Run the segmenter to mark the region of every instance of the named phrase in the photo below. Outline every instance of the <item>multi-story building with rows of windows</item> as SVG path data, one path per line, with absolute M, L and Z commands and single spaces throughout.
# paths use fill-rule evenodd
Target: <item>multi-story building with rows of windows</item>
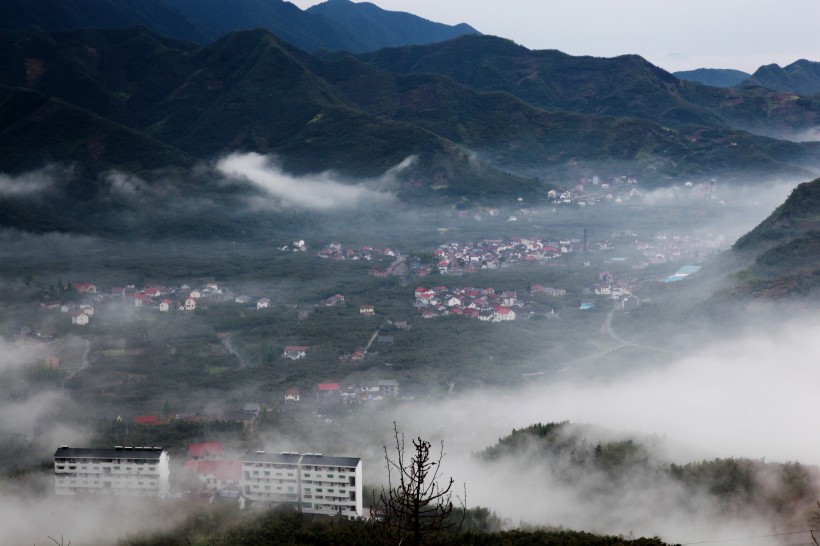
M 117 446 L 112 449 L 74 448 L 62 446 L 54 453 L 55 491 L 56 495 L 76 495 L 81 494 L 139 496 L 165 496 L 169 490 L 169 479 L 170 475 L 168 453 L 160 447 L 131 447 Z
M 264 504 L 288 504 L 305 513 L 315 514 L 336 515 L 352 519 L 364 516 L 362 497 L 362 464 L 360 458 L 327 456 L 320 454 L 279 453 L 254 452 L 246 453 L 242 460 L 242 491 L 245 498 L 253 503 Z

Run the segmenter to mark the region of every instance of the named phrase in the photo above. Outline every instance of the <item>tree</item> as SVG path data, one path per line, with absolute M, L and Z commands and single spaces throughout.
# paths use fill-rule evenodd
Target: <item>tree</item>
M 440 464 L 445 454 L 443 442 L 437 455 L 431 452 L 432 443 L 419 437 L 412 440 L 412 451 L 408 454 L 404 433 L 400 434 L 394 421 L 395 459 L 391 458 L 387 446 L 383 447 L 388 475 L 387 488 L 383 486 L 378 498 L 371 509 L 371 515 L 380 523 L 381 537 L 385 543 L 403 544 L 407 541 L 414 546 L 419 546 L 428 541 L 435 541 L 443 532 L 456 533 L 460 530 L 466 508 L 466 490 L 464 497 L 458 499 L 461 506 L 461 518 L 453 517 L 452 489 L 454 482 L 452 477 L 446 480 L 442 479 Z

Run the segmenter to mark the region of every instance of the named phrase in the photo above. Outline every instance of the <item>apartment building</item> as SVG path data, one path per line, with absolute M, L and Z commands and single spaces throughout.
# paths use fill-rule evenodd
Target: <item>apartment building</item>
M 111 449 L 101 448 L 72 448 L 68 446 L 61 446 L 54 455 L 55 491 L 56 495 L 83 495 L 157 496 L 162 497 L 168 493 L 170 472 L 168 452 L 160 447 L 136 447 L 116 446 Z
M 261 452 L 245 453 L 242 462 L 242 491 L 245 498 L 253 503 L 264 504 L 289 504 L 303 513 L 336 516 L 354 519 L 364 516 L 362 497 L 362 464 L 360 458 L 327 456 L 320 454 L 287 452 L 276 454 Z

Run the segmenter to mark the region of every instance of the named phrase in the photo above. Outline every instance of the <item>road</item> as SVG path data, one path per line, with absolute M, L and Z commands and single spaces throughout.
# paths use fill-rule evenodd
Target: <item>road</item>
M 674 351 L 639 344 L 623 338 L 614 331 L 613 326 L 613 322 L 617 309 L 613 307 L 607 314 L 602 326 L 602 331 L 610 337 L 617 344 L 609 348 L 577 359 L 568 363 L 559 370 L 562 372 L 567 371 L 576 365 L 593 361 L 616 352 L 626 347 L 631 347 L 643 350 L 661 352 L 670 354 L 674 354 Z M 545 371 L 526 374 L 522 374 L 523 378 L 526 380 L 540 376 L 546 372 L 556 370 L 543 370 Z

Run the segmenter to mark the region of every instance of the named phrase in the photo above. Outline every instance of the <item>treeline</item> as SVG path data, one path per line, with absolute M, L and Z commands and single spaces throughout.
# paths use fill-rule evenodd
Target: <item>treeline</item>
M 193 516 L 182 526 L 165 535 L 141 539 L 130 539 L 120 542 L 119 546 L 233 546 L 238 544 L 253 546 L 302 545 L 331 546 L 375 546 L 384 544 L 379 522 L 374 520 L 347 521 L 303 515 L 286 508 L 273 509 L 261 515 L 257 512 L 243 513 L 231 507 L 209 507 Z M 500 522 L 493 512 L 480 507 L 467 510 L 464 525 L 459 533 L 451 533 L 426 543 L 427 546 L 451 545 L 456 546 L 628 546 L 664 546 L 659 538 L 642 538 L 636 539 L 551 528 L 503 531 L 497 530 Z
M 795 462 L 780 463 L 744 458 L 718 458 L 680 465 L 663 460 L 655 451 L 654 437 L 641 441 L 630 438 L 614 438 L 615 434 L 602 428 L 566 422 L 535 424 L 512 432 L 477 455 L 480 459 L 508 464 L 514 457 L 528 461 L 548 461 L 553 478 L 572 487 L 597 472 L 603 478 L 601 488 L 622 487 L 630 483 L 668 483 L 681 485 L 691 493 L 705 493 L 716 500 L 716 504 L 723 514 L 750 512 L 780 519 L 803 518 L 820 495 L 820 469 Z

